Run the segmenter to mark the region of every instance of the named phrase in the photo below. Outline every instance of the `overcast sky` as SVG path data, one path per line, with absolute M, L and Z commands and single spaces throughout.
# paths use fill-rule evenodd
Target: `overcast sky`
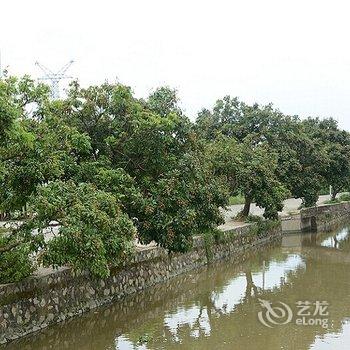
M 238 96 L 246 102 L 273 103 L 285 113 L 306 116 L 335 117 L 342 127 L 350 131 L 350 54 L 349 37 L 350 31 L 349 6 L 346 1 L 298 0 L 289 1 L 255 0 L 228 1 L 162 0 L 102 0 L 96 1 L 80 0 L 40 1 L 1 0 L 0 11 L 0 44 L 3 66 L 9 66 L 11 74 L 28 73 L 37 78 L 41 73 L 34 64 L 36 60 L 55 71 L 71 59 L 75 61 L 68 73 L 85 85 L 117 80 L 130 86 L 138 97 L 145 96 L 154 88 L 165 84 L 178 89 L 182 104 L 188 116 L 193 120 L 201 107 L 211 107 L 217 99 L 227 94 Z

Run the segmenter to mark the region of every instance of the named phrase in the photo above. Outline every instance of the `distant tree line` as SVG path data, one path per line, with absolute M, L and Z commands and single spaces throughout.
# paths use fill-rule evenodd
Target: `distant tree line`
M 170 251 L 185 252 L 191 248 L 193 235 L 211 232 L 224 221 L 219 208 L 227 206 L 230 195 L 242 194 L 246 201 L 240 217 L 247 218 L 252 202 L 265 209 L 266 219 L 276 219 L 286 197 L 302 198 L 304 206 L 314 206 L 322 188 L 331 184 L 334 198 L 339 191 L 348 189 L 350 176 L 349 133 L 339 129 L 336 120 L 311 118 L 301 120 L 295 116 L 286 116 L 272 106 L 250 105 L 229 96 L 217 101 L 212 110 L 202 109 L 194 123 L 181 111 L 176 91 L 167 87 L 158 88 L 145 99 L 135 99 L 130 88 L 120 84 L 105 84 L 83 88 L 76 82 L 72 83 L 65 100 L 50 100 L 48 87 L 26 76 L 22 78 L 7 77 L 0 80 L 0 212 L 5 213 L 21 212 L 25 217 L 22 224 L 0 235 L 0 282 L 17 281 L 29 275 L 36 267 L 35 254 L 40 264 L 53 267 L 68 265 L 100 277 L 108 276 L 111 266 L 116 266 L 132 256 L 136 238 L 146 244 L 153 241 Z

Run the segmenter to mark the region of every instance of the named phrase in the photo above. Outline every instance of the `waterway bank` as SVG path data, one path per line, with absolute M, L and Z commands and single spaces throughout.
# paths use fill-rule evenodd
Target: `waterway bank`
M 221 233 L 221 243 L 207 242 L 204 237 L 195 237 L 194 246 L 190 252 L 183 254 L 168 254 L 164 249 L 157 247 L 148 247 L 138 249 L 133 259 L 122 268 L 116 269 L 112 272 L 111 276 L 105 279 L 93 279 L 85 274 L 78 274 L 67 268 L 62 268 L 57 271 L 41 271 L 39 275 L 35 275 L 19 283 L 0 285 L 0 342 L 4 343 L 18 338 L 93 309 L 99 306 L 166 281 L 178 275 L 205 265 L 210 261 L 218 260 L 232 255 L 238 261 L 244 261 L 262 245 L 280 238 L 282 233 L 279 223 L 268 231 L 257 230 L 256 224 L 243 224 L 237 227 L 228 227 Z
M 349 276 L 349 259 L 339 259 L 339 255 L 350 255 L 350 242 L 349 227 L 345 225 L 332 232 L 287 234 L 274 241 L 259 248 L 242 263 L 232 256 L 183 274 L 150 288 L 61 323 L 47 328 L 37 333 L 12 342 L 0 348 L 2 350 L 109 350 L 182 349 L 186 350 L 219 348 L 225 350 L 239 349 L 252 350 L 296 350 L 319 350 L 328 349 L 341 350 L 349 347 L 350 323 L 348 286 Z M 300 325 L 296 324 L 295 319 L 299 310 L 297 301 L 309 301 L 313 303 L 319 300 L 327 302 L 327 327 Z M 259 322 L 257 314 L 263 310 L 260 299 L 269 300 L 279 307 L 281 301 L 290 307 L 295 316 L 289 323 L 273 325 L 270 329 Z M 312 313 L 316 306 L 312 305 Z
M 208 241 L 203 237 L 195 237 L 193 250 L 184 254 L 168 254 L 164 249 L 157 247 L 138 248 L 134 258 L 122 268 L 115 269 L 110 277 L 102 280 L 92 279 L 86 274 L 76 274 L 68 268 L 62 268 L 56 271 L 45 270 L 17 284 L 0 285 L 0 342 L 4 343 L 45 328 L 53 324 L 61 322 L 102 305 L 135 293 L 168 280 L 178 275 L 206 265 L 211 262 L 231 256 L 236 263 L 240 263 L 248 259 L 266 245 L 281 239 L 282 233 L 282 228 L 280 224 L 270 226 L 262 230 L 257 228 L 257 224 L 250 224 L 227 222 L 221 229 L 220 242 Z M 330 207 L 316 208 L 310 208 L 308 212 L 311 223 L 315 221 L 321 223 L 320 227 L 335 225 L 349 217 L 350 209 L 350 203 L 341 203 Z M 304 219 L 308 216 L 304 213 Z

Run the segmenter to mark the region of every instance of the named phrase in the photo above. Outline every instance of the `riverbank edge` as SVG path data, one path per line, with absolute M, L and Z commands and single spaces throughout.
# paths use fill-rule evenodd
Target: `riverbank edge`
M 333 229 L 337 225 L 347 221 L 350 215 L 350 202 L 340 202 L 342 203 L 322 204 L 315 207 L 305 208 L 301 209 L 298 213 L 292 215 L 281 217 L 282 233 L 307 232 L 327 231 Z
M 227 227 L 220 231 L 219 242 L 209 241 L 203 236 L 194 237 L 194 248 L 190 252 L 171 254 L 159 247 L 150 247 L 138 249 L 134 257 L 124 267 L 113 270 L 110 277 L 103 279 L 94 279 L 86 274 L 78 274 L 68 268 L 64 268 L 54 271 L 50 270 L 38 275 L 34 275 L 18 283 L 0 285 L 0 344 L 6 343 L 83 313 L 102 305 L 124 297 L 166 281 L 178 275 L 203 266 L 213 261 L 219 260 L 229 256 L 234 256 L 235 261 L 242 262 L 261 246 L 281 238 L 282 233 L 280 223 L 273 225 L 266 231 L 259 230 L 256 223 L 242 224 L 235 227 Z
M 242 262 L 268 243 L 281 239 L 283 222 L 279 222 L 262 231 L 256 223 L 243 224 L 231 223 L 226 224 L 222 227 L 217 241 L 207 239 L 205 235 L 195 237 L 193 249 L 187 253 L 168 254 L 164 249 L 157 247 L 148 247 L 138 249 L 133 259 L 120 268 L 113 270 L 110 277 L 103 279 L 93 279 L 86 274 L 78 274 L 68 268 L 62 268 L 56 271 L 48 270 L 32 276 L 19 283 L 0 285 L 0 344 L 6 343 L 83 313 L 102 305 L 124 297 L 166 281 L 178 275 L 203 266 L 211 262 L 231 256 L 237 263 Z M 326 205 L 301 210 L 297 218 L 299 231 L 319 230 L 328 229 L 350 217 L 350 203 L 346 202 L 338 204 Z

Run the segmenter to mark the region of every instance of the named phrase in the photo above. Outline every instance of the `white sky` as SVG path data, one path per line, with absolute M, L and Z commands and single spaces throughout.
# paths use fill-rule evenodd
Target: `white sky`
M 264 103 L 272 102 L 285 113 L 325 117 L 330 116 L 338 119 L 341 127 L 350 130 L 350 48 L 349 44 L 350 24 L 349 18 L 350 8 L 346 1 L 280 0 L 202 1 L 190 0 L 138 0 L 91 1 L 87 0 L 32 1 L 5 0 L 0 3 L 0 46 L 4 66 L 10 65 L 10 72 L 14 74 L 28 73 L 37 78 L 40 73 L 33 63 L 37 60 L 55 71 L 71 59 L 76 60 L 68 74 L 79 79 L 83 85 L 100 83 L 107 79 L 113 81 L 117 80 L 132 87 L 137 96 L 146 96 L 151 89 L 166 84 L 178 89 L 182 104 L 190 118 L 194 119 L 197 111 L 204 107 L 211 107 L 217 99 L 227 94 L 238 96 L 245 101 Z

